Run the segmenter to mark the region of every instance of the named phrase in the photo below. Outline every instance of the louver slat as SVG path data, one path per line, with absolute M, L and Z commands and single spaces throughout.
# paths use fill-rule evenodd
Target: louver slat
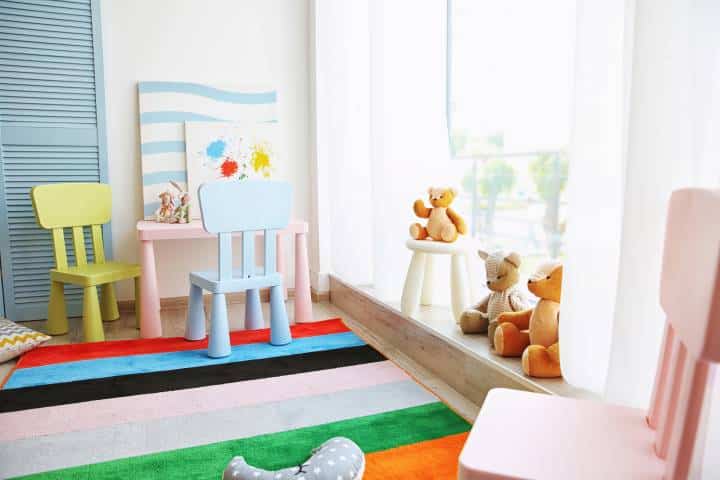
M 6 317 L 16 320 L 46 319 L 49 288 L 49 269 L 54 267 L 51 233 L 39 228 L 36 223 L 29 194 L 31 188 L 37 184 L 106 181 L 104 159 L 104 124 L 97 114 L 104 102 L 96 87 L 102 79 L 102 71 L 96 72 L 98 39 L 94 34 L 99 30 L 96 0 L 0 0 L 0 184 L 0 220 L 3 224 L 0 233 L 0 247 L 2 251 L 2 282 Z M 65 287 L 70 315 L 80 315 L 82 290 L 74 287 Z M 71 233 L 68 229 L 64 236 L 70 264 L 75 262 Z M 88 254 L 92 252 L 90 231 L 85 231 L 85 243 Z M 112 251 L 108 243 L 105 251 Z

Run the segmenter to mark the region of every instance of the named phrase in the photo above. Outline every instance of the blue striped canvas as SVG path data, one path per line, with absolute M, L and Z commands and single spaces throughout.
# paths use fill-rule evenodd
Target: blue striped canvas
M 259 91 L 234 91 L 201 84 L 185 82 L 150 81 L 138 83 L 144 215 L 145 219 L 152 219 L 155 211 L 159 206 L 159 194 L 168 189 L 170 179 L 179 184 L 183 189 L 187 189 L 184 121 L 204 121 L 262 123 L 277 121 L 277 94 L 275 90 Z

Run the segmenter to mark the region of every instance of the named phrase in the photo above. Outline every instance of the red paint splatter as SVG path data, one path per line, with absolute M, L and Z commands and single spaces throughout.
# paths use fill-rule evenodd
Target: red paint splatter
M 231 177 L 237 173 L 239 167 L 237 162 L 227 156 L 220 167 L 222 177 Z

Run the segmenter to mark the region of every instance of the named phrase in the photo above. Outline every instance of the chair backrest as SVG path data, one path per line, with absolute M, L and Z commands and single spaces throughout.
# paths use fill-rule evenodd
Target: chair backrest
M 73 246 L 77 265 L 83 265 L 87 263 L 87 256 L 85 248 L 84 231 L 85 226 L 90 227 L 95 263 L 104 263 L 105 259 L 102 237 L 102 225 L 110 221 L 111 215 L 111 190 L 109 185 L 97 183 L 66 183 L 60 184 L 37 185 L 31 189 L 31 198 L 37 221 L 42 228 L 52 231 L 56 268 L 68 267 L 64 236 L 64 228 L 72 228 Z
M 667 459 L 666 478 L 681 479 L 689 475 L 706 390 L 712 379 L 714 364 L 720 362 L 720 190 L 684 189 L 673 192 L 668 211 L 660 290 L 660 303 L 666 315 L 666 327 L 648 420 L 650 426 L 657 429 L 655 449 L 659 457 Z
M 267 275 L 276 271 L 276 231 L 287 227 L 289 223 L 292 199 L 292 186 L 286 182 L 262 180 L 247 180 L 245 181 L 228 181 L 205 183 L 199 189 L 199 201 L 203 224 L 206 232 L 218 234 L 219 249 L 218 268 L 220 280 L 232 278 L 232 232 L 243 232 L 242 254 L 243 278 L 254 276 L 255 255 L 254 251 L 255 231 L 264 231 L 265 271 Z

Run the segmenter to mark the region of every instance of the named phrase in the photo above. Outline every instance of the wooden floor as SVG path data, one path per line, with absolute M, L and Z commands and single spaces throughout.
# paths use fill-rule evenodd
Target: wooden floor
M 313 317 L 315 321 L 341 317 L 351 329 L 368 343 L 380 351 L 427 388 L 432 391 L 458 413 L 469 421 L 473 421 L 477 414 L 479 407 L 465 398 L 437 376 L 421 366 L 394 347 L 386 343 L 364 327 L 360 323 L 331 303 L 323 302 L 313 304 Z M 118 320 L 104 323 L 106 340 L 114 340 L 139 338 L 139 331 L 135 326 L 135 313 L 123 312 Z M 183 307 L 174 309 L 162 309 L 161 314 L 164 336 L 169 337 L 183 336 L 187 310 Z M 66 344 L 82 342 L 81 318 L 71 318 L 69 334 L 54 337 L 46 344 Z M 231 330 L 242 330 L 244 321 L 244 304 L 231 302 L 228 306 L 228 314 Z M 45 321 L 22 322 L 21 324 L 40 331 L 45 331 Z M 0 365 L 0 379 L 3 379 L 14 366 L 14 360 Z M 293 302 L 291 298 L 287 303 L 288 315 L 293 319 Z M 269 305 L 263 302 L 264 318 L 269 323 Z

